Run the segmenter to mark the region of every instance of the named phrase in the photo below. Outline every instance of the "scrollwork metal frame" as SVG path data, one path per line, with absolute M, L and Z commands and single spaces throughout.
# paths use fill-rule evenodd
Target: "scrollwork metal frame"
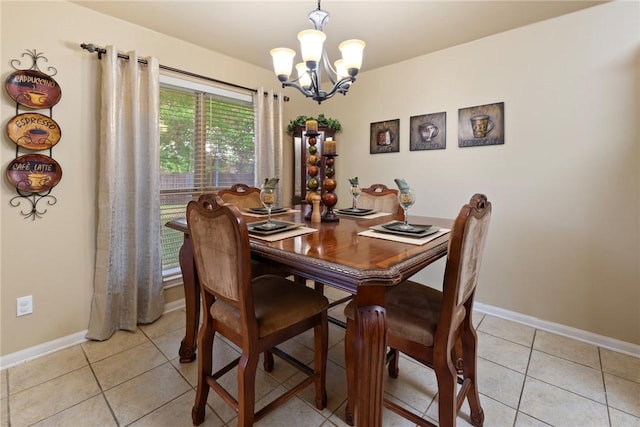
M 21 190 L 16 184 L 16 191 L 18 195 L 13 197 L 9 200 L 9 204 L 13 207 L 17 207 L 21 206 L 23 201 L 28 201 L 31 207 L 26 211 L 21 209 L 20 214 L 26 219 L 30 218 L 33 220 L 40 218 L 49 210 L 39 210 L 38 205 L 42 200 L 46 200 L 46 204 L 50 206 L 57 204 L 57 198 L 51 194 L 52 187 L 45 191 L 35 192 L 28 192 Z M 30 58 L 33 64 L 28 68 L 19 68 L 22 64 L 21 59 L 14 59 L 10 61 L 11 67 L 17 71 L 26 70 L 31 70 L 40 72 L 48 75 L 51 77 L 57 75 L 57 69 L 51 65 L 46 67 L 47 72 L 41 70 L 37 61 L 42 60 L 48 63 L 48 58 L 43 55 L 43 52 L 39 52 L 35 49 L 27 49 L 21 56 Z M 19 114 L 19 104 L 16 102 L 16 115 Z M 16 158 L 19 154 L 19 146 L 16 146 Z M 49 150 L 49 157 L 52 157 L 52 147 Z M 49 107 L 50 115 L 52 117 L 52 107 Z
M 32 64 L 30 68 L 18 68 L 21 64 L 21 60 L 17 59 L 10 60 L 11 67 L 18 71 L 25 70 L 32 70 L 41 72 L 47 74 L 51 77 L 55 76 L 57 73 L 57 68 L 50 66 L 47 67 L 48 73 L 45 72 L 39 68 L 37 63 L 41 58 L 44 62 L 48 62 L 48 58 L 43 56 L 43 52 L 39 52 L 35 49 L 31 50 L 27 49 L 21 56 L 28 56 L 32 59 Z

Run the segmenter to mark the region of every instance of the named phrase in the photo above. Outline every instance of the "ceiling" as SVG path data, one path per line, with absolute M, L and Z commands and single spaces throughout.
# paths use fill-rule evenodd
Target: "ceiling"
M 555 0 L 532 1 L 524 0 L 492 1 L 473 0 L 465 1 L 460 0 L 404 1 L 399 0 L 365 1 L 323 0 L 321 7 L 332 15 L 324 30 L 327 35 L 326 48 L 331 61 L 339 58 L 338 44 L 345 39 L 358 38 L 367 42 L 362 71 L 374 69 L 488 36 L 600 4 L 605 1 Z M 317 8 L 316 0 L 262 1 L 157 1 L 152 0 L 122 1 L 95 1 L 72 1 L 91 9 L 244 61 L 272 71 L 270 49 L 276 47 L 290 47 L 300 52 L 296 36 L 299 31 L 313 27 L 307 19 L 308 13 Z M 298 52 L 296 63 L 301 59 Z

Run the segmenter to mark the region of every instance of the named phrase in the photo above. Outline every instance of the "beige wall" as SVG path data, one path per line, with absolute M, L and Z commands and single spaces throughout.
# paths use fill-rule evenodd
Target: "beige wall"
M 363 72 L 347 96 L 327 101 L 320 109 L 292 93 L 292 115 L 321 113 L 340 120 L 345 131 L 338 135 L 337 177 L 340 205 L 347 204 L 347 177 L 358 176 L 363 183 L 382 182 L 392 186 L 394 177 L 403 177 L 419 191 L 413 213 L 452 218 L 475 191 L 485 193 L 493 203 L 494 212 L 477 301 L 489 305 L 631 343 L 640 344 L 640 84 L 640 3 L 617 1 L 369 72 Z M 504 101 L 506 141 L 502 146 L 457 148 L 458 108 Z M 447 149 L 435 151 L 409 151 L 409 117 L 443 111 L 447 113 Z M 369 155 L 369 123 L 400 118 L 400 153 Z M 420 279 L 437 284 L 442 279 L 443 263 L 420 275 Z
M 0 186 L 1 248 L 1 306 L 0 355 L 5 355 L 80 332 L 87 328 L 93 285 L 93 276 L 96 215 L 96 182 L 100 62 L 95 55 L 81 49 L 79 43 L 113 44 L 123 51 L 136 50 L 142 55 L 157 56 L 159 63 L 251 87 L 263 86 L 277 89 L 278 85 L 272 73 L 154 32 L 130 25 L 67 2 L 1 1 L 1 51 L 0 62 L 2 81 L 14 70 L 8 65 L 12 59 L 23 59 L 23 67 L 29 68 L 32 62 L 21 57 L 26 49 L 36 49 L 48 58 L 48 63 L 38 63 L 42 67 L 49 65 L 56 67 L 59 73 L 54 77 L 62 89 L 61 102 L 53 108 L 53 117 L 62 128 L 62 138 L 52 151 L 63 170 L 62 180 L 52 193 L 58 200 L 40 220 L 23 220 L 18 208 L 9 207 L 9 201 L 16 193 L 4 177 Z M 4 130 L 7 121 L 15 115 L 15 104 L 2 88 L 0 107 L 3 131 L 0 146 L 0 164 L 3 170 L 15 155 L 15 146 L 6 136 Z M 34 314 L 16 318 L 16 296 L 33 295 Z M 30 25 L 25 26 L 27 16 Z
M 419 191 L 414 213 L 452 218 L 473 192 L 485 192 L 494 203 L 494 217 L 477 301 L 489 305 L 640 345 L 640 164 L 639 139 L 639 4 L 634 1 L 608 4 L 362 74 L 347 97 L 339 96 L 319 107 L 289 88 L 286 120 L 300 114 L 324 114 L 341 120 L 345 130 L 338 135 L 339 153 L 336 170 L 342 204 L 346 199 L 346 177 L 358 175 L 363 183 L 383 182 L 391 184 L 394 177 L 403 177 Z M 56 69 L 64 96 L 53 112 L 64 133 L 52 154 L 64 170 L 63 180 L 52 192 L 59 200 L 40 221 L 24 220 L 8 201 L 15 193 L 4 178 L 0 188 L 0 289 L 0 356 L 75 334 L 86 329 L 92 292 L 94 252 L 99 60 L 78 46 L 82 42 L 110 45 L 158 57 L 161 63 L 251 87 L 278 85 L 272 73 L 65 2 L 0 2 L 0 6 L 1 38 L 0 67 L 3 79 L 12 71 L 7 64 L 28 49 L 42 51 Z M 457 147 L 457 108 L 494 102 L 505 102 L 506 145 L 461 149 Z M 409 116 L 447 111 L 447 150 L 409 152 L 408 148 Z M 401 121 L 400 153 L 369 156 L 369 123 L 399 117 Z M 34 295 L 34 315 L 15 318 L 15 298 L 24 295 Z M 0 164 L 3 168 L 15 156 L 15 147 L 4 135 L 0 144 Z M 15 106 L 2 89 L 1 113 L 3 125 L 15 114 Z M 437 283 L 442 277 L 441 263 L 419 277 Z M 44 35 L 25 29 L 20 18 L 29 15 L 33 27 L 48 29 Z

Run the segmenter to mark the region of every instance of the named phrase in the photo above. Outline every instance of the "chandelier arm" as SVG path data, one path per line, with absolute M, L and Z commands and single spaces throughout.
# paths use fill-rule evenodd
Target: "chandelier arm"
M 323 65 L 325 70 L 332 85 L 335 85 L 337 82 L 337 71 L 332 67 L 327 55 L 326 51 L 324 51 L 322 57 Z
M 333 88 L 329 92 L 325 92 L 325 100 L 331 97 L 337 93 L 342 93 L 346 94 L 347 90 L 348 92 L 349 85 L 356 79 L 352 77 L 345 77 L 336 83 Z
M 311 92 L 315 94 L 320 94 L 321 90 L 320 81 L 320 72 L 319 68 L 316 70 L 308 71 L 310 72 L 311 82 Z
M 302 93 L 306 97 L 310 97 L 314 96 L 314 93 L 310 91 L 305 89 L 297 83 L 289 81 L 282 82 L 282 88 L 288 87 L 292 87 L 296 89 Z

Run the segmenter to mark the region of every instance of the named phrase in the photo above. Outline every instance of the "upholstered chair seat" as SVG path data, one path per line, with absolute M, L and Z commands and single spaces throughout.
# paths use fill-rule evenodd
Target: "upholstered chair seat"
M 385 295 L 385 307 L 387 311 L 387 321 L 388 333 L 405 337 L 410 340 L 425 346 L 433 346 L 435 332 L 440 314 L 440 309 L 442 302 L 442 292 L 425 285 L 407 280 L 396 286 L 389 289 Z M 347 319 L 354 320 L 354 304 L 352 300 L 345 308 L 345 315 Z
M 326 310 L 329 301 L 312 289 L 304 286 L 294 285 L 283 281 L 281 276 L 273 275 L 264 275 L 252 281 L 255 315 L 258 327 L 258 337 L 263 338 L 273 333 L 291 326 Z M 211 316 L 218 321 L 230 326 L 237 334 L 242 334 L 240 308 L 221 299 L 217 299 L 211 307 Z

